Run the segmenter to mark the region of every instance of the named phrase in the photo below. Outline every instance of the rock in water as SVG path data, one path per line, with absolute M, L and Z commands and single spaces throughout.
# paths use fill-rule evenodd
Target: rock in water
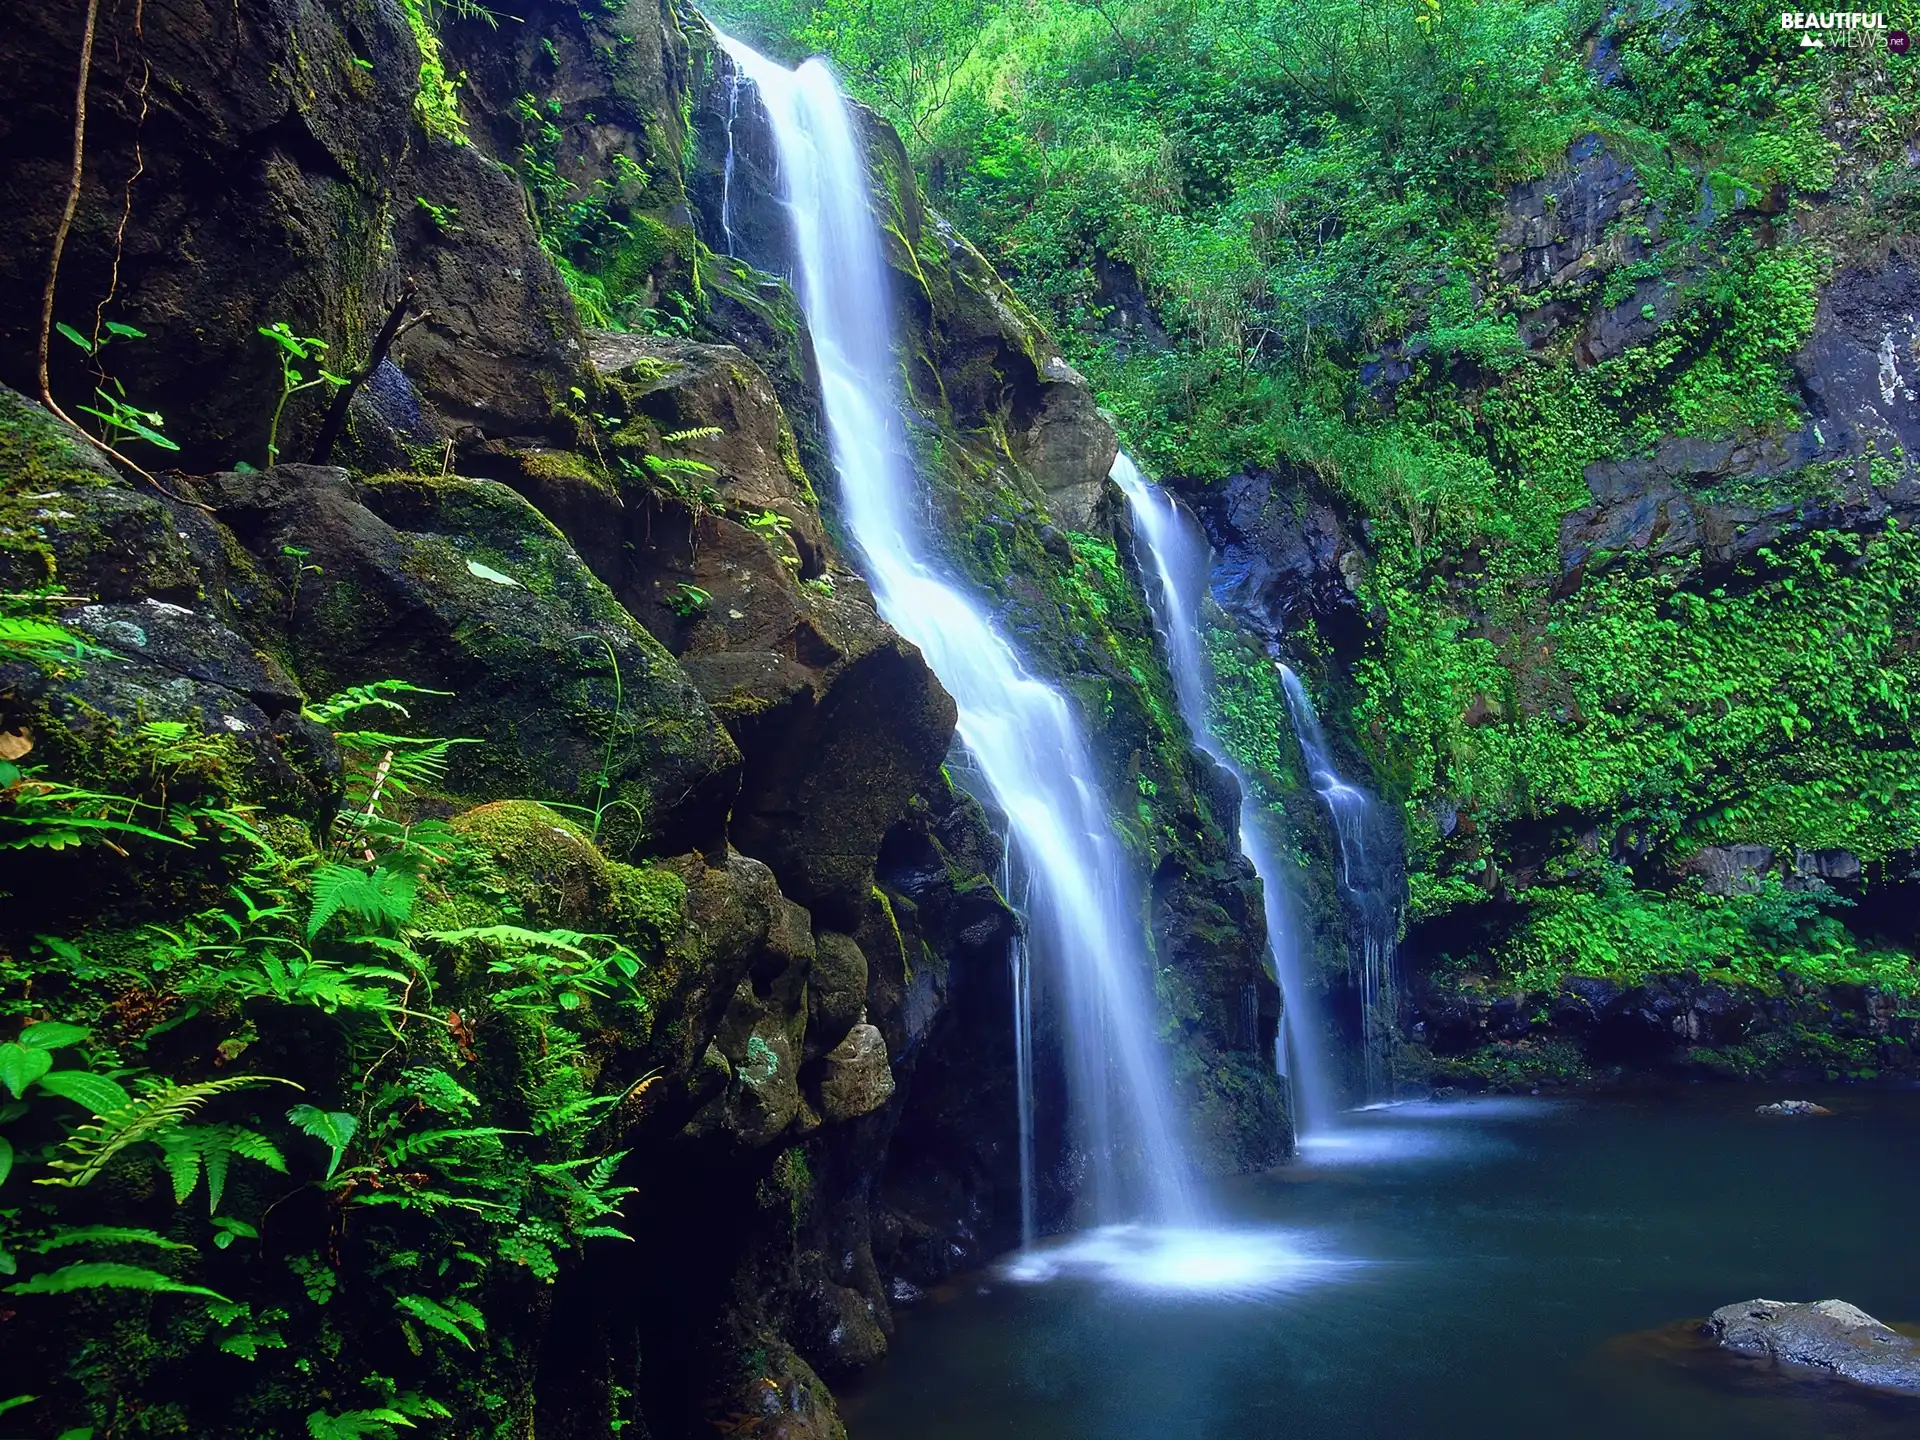
M 1771 1116 L 1827 1116 L 1833 1113 L 1830 1109 L 1813 1102 L 1798 1100 L 1790 1100 L 1756 1106 L 1756 1114 Z
M 1920 1394 L 1920 1346 L 1851 1304 L 1833 1299 L 1812 1303 L 1793 1303 L 1756 1299 L 1716 1309 L 1702 1328 L 1722 1347 L 1745 1355 L 1770 1357 L 1777 1363 L 1814 1367 L 1859 1385 Z

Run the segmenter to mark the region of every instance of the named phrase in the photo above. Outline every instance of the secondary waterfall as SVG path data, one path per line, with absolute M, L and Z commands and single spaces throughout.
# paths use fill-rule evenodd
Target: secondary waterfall
M 1212 675 L 1203 646 L 1201 610 L 1209 591 L 1213 556 L 1197 523 L 1165 492 L 1145 478 L 1124 452 L 1116 460 L 1111 474 L 1128 501 L 1138 537 L 1157 583 L 1148 585 L 1148 597 L 1167 652 L 1180 709 L 1201 751 L 1236 779 L 1241 797 L 1239 832 L 1241 848 L 1261 880 L 1272 964 L 1284 995 L 1283 1057 L 1292 1089 L 1296 1132 L 1302 1135 L 1329 1125 L 1338 1107 L 1337 1094 L 1323 1054 L 1324 1025 L 1309 992 L 1297 930 L 1288 911 L 1286 884 L 1271 834 L 1271 824 L 1251 782 L 1212 731 L 1210 713 Z
M 1303 683 L 1292 669 L 1281 663 L 1279 669 L 1290 714 L 1312 784 L 1329 813 L 1341 854 L 1341 889 L 1362 919 L 1360 995 L 1367 1090 L 1370 1097 L 1380 1095 L 1385 1086 L 1397 995 L 1397 908 L 1378 881 L 1370 849 L 1375 819 L 1371 797 L 1339 775 L 1321 722 Z
M 719 43 L 758 92 L 773 132 L 793 241 L 799 298 L 815 347 L 829 444 L 840 483 L 840 512 L 883 616 L 918 647 L 959 708 L 958 731 L 1003 814 L 1032 898 L 1027 920 L 1035 957 L 1059 978 L 1076 1132 L 1087 1149 L 1094 1217 L 1106 1222 L 1143 1209 L 1175 1221 L 1193 1213 L 1186 1165 L 1176 1140 L 1167 1079 L 1155 1038 L 1140 906 L 1129 892 L 1128 867 L 1110 826 L 1089 750 L 1063 697 L 1030 675 L 981 607 L 941 572 L 923 525 L 920 489 L 906 444 L 881 231 L 871 205 L 864 153 L 848 106 L 827 66 L 812 59 L 791 72 L 725 35 Z M 1139 1151 L 1138 1183 L 1129 1187 L 1119 1155 L 1126 1146 Z

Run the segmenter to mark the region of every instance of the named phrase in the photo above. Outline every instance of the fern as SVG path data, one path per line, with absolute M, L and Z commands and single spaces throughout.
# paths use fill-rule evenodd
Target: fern
M 343 910 L 372 925 L 398 927 L 411 917 L 417 882 L 411 875 L 378 867 L 370 872 L 346 865 L 330 864 L 320 867 L 313 879 L 313 906 L 306 929 L 309 940 L 316 936 L 328 921 Z
M 535 931 L 507 923 L 445 931 L 426 931 L 423 937 L 440 943 L 457 944 L 471 940 L 481 940 L 530 949 L 552 950 L 584 960 L 592 960 L 590 954 L 580 947 L 583 940 L 611 938 L 562 929 Z
M 113 653 L 51 621 L 26 616 L 0 616 L 0 653 L 49 665 L 92 657 L 114 658 Z
M 223 1301 L 227 1298 L 208 1288 L 184 1283 L 156 1271 L 137 1266 L 108 1262 L 89 1261 L 71 1264 L 6 1287 L 6 1293 L 59 1295 L 92 1289 L 120 1289 L 200 1295 Z
M 455 1298 L 444 1302 L 418 1295 L 395 1296 L 396 1306 L 432 1329 L 451 1337 L 470 1350 L 474 1345 L 462 1327 L 471 1328 L 475 1333 L 484 1334 L 486 1328 L 483 1314 L 471 1303 Z
M 349 808 L 364 811 L 372 796 L 375 772 L 383 764 L 386 770 L 381 788 L 401 796 L 437 784 L 444 778 L 454 746 L 481 743 L 475 738 L 426 739 L 393 735 L 377 731 L 358 731 L 337 733 L 336 740 L 345 749 L 359 754 L 360 760 L 348 781 Z M 375 756 L 382 757 L 369 767 L 366 762 Z
M 680 444 L 698 440 L 716 438 L 725 433 L 721 426 L 704 426 L 668 433 L 662 436 L 663 442 L 671 444 Z
M 80 1244 L 139 1244 L 172 1251 L 193 1251 L 193 1246 L 168 1239 L 151 1230 L 107 1225 L 59 1228 L 47 1239 L 32 1247 L 34 1253 L 43 1254 Z
M 325 1112 L 307 1103 L 293 1106 L 287 1113 L 287 1119 L 304 1133 L 325 1143 L 332 1151 L 325 1179 L 330 1181 L 336 1172 L 345 1150 L 359 1127 L 356 1117 L 349 1112 Z
M 307 1432 L 312 1440 L 362 1440 L 364 1436 L 380 1440 L 391 1435 L 394 1426 L 412 1428 L 413 1422 L 404 1414 L 390 1407 L 345 1412 L 334 1417 L 322 1411 L 313 1412 L 306 1419 Z
M 399 679 L 384 679 L 365 685 L 352 687 L 327 698 L 303 707 L 303 715 L 311 721 L 330 726 L 338 720 L 367 709 L 376 708 L 388 710 L 410 718 L 410 713 L 405 706 L 389 697 L 400 694 L 446 697 L 454 693 L 420 687 Z
M 96 1178 L 113 1157 L 132 1144 L 157 1141 L 180 1127 L 185 1120 L 214 1096 L 269 1083 L 271 1077 L 237 1076 L 185 1085 L 161 1081 L 145 1094 L 77 1128 L 60 1148 L 59 1157 L 47 1161 L 48 1168 L 62 1172 L 61 1176 L 40 1177 L 35 1183 L 76 1189 Z
M 255 1161 L 279 1173 L 286 1173 L 286 1162 L 277 1148 L 265 1137 L 237 1125 L 179 1126 L 158 1138 L 164 1164 L 173 1183 L 176 1203 L 184 1203 L 204 1171 L 208 1196 L 208 1213 L 215 1213 L 223 1195 L 230 1162 L 234 1156 Z

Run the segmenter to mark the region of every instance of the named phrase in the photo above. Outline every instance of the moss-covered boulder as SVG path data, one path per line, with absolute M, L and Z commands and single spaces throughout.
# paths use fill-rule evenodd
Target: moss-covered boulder
M 510 490 L 491 482 L 399 476 L 355 486 L 341 470 L 289 466 L 210 477 L 197 491 L 251 551 L 285 577 L 287 657 L 310 691 L 324 694 L 392 675 L 449 694 L 419 697 L 414 719 L 429 732 L 480 742 L 455 748 L 445 785 L 456 794 L 477 797 L 545 797 L 599 811 L 606 835 L 657 854 L 717 844 L 736 782 L 737 750 L 671 656 L 627 615 L 549 523 Z

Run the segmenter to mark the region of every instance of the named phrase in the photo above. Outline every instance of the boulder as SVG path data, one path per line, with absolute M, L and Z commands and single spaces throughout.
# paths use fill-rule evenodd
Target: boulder
M 1790 1100 L 1757 1106 L 1755 1114 L 1767 1116 L 1827 1116 L 1833 1114 L 1832 1110 L 1813 1102 L 1798 1100 Z
M 292 465 L 208 477 L 197 492 L 260 565 L 284 576 L 285 593 L 276 597 L 285 625 L 289 660 L 310 693 L 324 694 L 391 676 L 450 694 L 410 698 L 414 732 L 479 740 L 453 750 L 448 785 L 462 796 L 549 799 L 589 807 L 606 802 L 609 834 L 654 853 L 717 848 L 738 773 L 737 748 L 672 657 L 621 608 L 554 528 L 510 489 L 489 481 L 390 477 L 355 486 L 340 469 Z
M 1715 1309 L 1702 1330 L 1723 1348 L 1744 1355 L 1769 1358 L 1777 1364 L 1801 1366 L 1824 1371 L 1837 1378 L 1879 1389 L 1920 1393 L 1920 1345 L 1849 1303 L 1835 1299 L 1805 1304 L 1758 1299 Z
M 883 1037 L 877 1028 L 863 1022 L 854 1026 L 841 1043 L 828 1053 L 820 1088 L 823 1116 L 830 1121 L 846 1121 L 874 1111 L 891 1099 L 895 1087 Z

